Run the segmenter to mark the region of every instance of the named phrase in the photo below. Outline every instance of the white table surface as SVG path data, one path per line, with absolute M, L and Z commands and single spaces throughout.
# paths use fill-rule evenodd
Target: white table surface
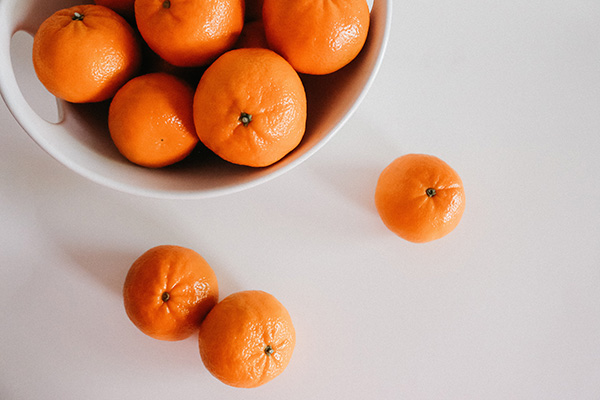
M 371 90 L 347 125 L 317 154 L 288 173 L 253 189 L 214 199 L 177 201 L 141 198 L 102 187 L 75 174 L 44 153 L 15 122 L 4 104 L 0 105 L 0 246 L 0 399 L 454 399 L 600 399 L 600 4 L 597 0 L 395 1 L 392 31 L 384 62 Z M 219 279 L 221 298 L 238 290 L 261 289 L 273 294 L 290 310 L 297 332 L 297 345 L 289 368 L 275 380 L 257 389 L 233 389 L 212 378 L 201 363 L 195 337 L 175 343 L 157 341 L 141 334 L 125 316 L 120 289 L 131 262 L 145 250 L 159 244 L 178 244 L 196 249 L 211 263 Z M 396 157 L 411 152 L 429 153 L 444 159 L 462 175 L 467 195 L 466 210 L 458 229 L 439 241 L 417 245 L 403 241 L 384 228 L 373 206 L 373 192 L 379 172 Z

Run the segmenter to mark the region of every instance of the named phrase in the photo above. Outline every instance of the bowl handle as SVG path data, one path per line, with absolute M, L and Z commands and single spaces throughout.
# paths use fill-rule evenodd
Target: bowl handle
M 19 124 L 37 144 L 41 146 L 52 155 L 56 156 L 52 150 L 56 147 L 48 141 L 47 136 L 51 137 L 53 132 L 57 132 L 60 128 L 59 124 L 50 122 L 38 115 L 28 102 L 22 92 L 17 81 L 13 67 L 11 55 L 11 41 L 14 34 L 19 31 L 24 31 L 32 35 L 46 17 L 43 10 L 29 12 L 33 8 L 27 8 L 21 1 L 0 0 L 0 93 L 9 110 Z M 62 108 L 57 100 L 59 122 L 63 119 Z

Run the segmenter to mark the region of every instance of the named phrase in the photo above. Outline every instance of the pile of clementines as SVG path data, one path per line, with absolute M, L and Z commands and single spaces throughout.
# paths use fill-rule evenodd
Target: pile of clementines
M 219 291 L 216 274 L 205 259 L 193 249 L 172 245 L 161 245 L 149 249 L 134 261 L 127 274 L 123 289 L 123 296 L 126 313 L 135 326 L 148 336 L 159 340 L 176 341 L 185 339 L 197 332 L 201 359 L 210 373 L 224 383 L 235 387 L 250 388 L 262 385 L 276 377 L 287 367 L 295 347 L 295 331 L 288 311 L 274 296 L 263 291 L 250 290 L 233 293 L 218 302 Z
M 309 0 L 96 0 L 96 4 L 84 4 L 58 11 L 42 23 L 34 37 L 33 60 L 35 71 L 42 84 L 55 96 L 69 102 L 80 103 L 109 101 L 108 126 L 112 140 L 121 154 L 133 163 L 150 168 L 164 167 L 185 159 L 200 142 L 219 156 L 232 163 L 254 167 L 264 167 L 275 163 L 295 148 L 303 138 L 307 115 L 306 94 L 299 74 L 327 75 L 344 67 L 358 55 L 366 40 L 371 16 L 366 0 L 347 0 L 331 3 L 331 7 Z
M 366 0 L 328 1 L 328 8 L 313 0 L 96 0 L 94 5 L 82 5 L 60 10 L 43 22 L 34 38 L 33 63 L 40 81 L 56 97 L 75 103 L 110 101 L 107 124 L 115 146 L 127 160 L 144 167 L 157 168 L 171 165 L 187 157 L 199 142 L 228 162 L 260 168 L 277 162 L 297 146 L 304 135 L 307 113 L 306 96 L 300 74 L 331 74 L 353 61 L 364 45 L 369 27 L 369 11 Z M 295 331 L 288 311 L 275 297 L 263 291 L 249 290 L 232 294 L 220 301 L 216 274 L 200 254 L 188 248 L 164 244 L 148 250 L 132 263 L 124 283 L 123 296 L 126 313 L 135 326 L 148 336 L 161 340 L 178 341 L 197 333 L 201 359 L 211 374 L 226 384 L 237 387 L 258 387 L 279 375 L 287 367 L 295 347 Z M 442 238 L 457 227 L 466 205 L 462 179 L 447 163 L 432 155 L 408 154 L 395 159 L 381 172 L 375 188 L 375 207 L 386 227 L 409 242 L 422 243 Z

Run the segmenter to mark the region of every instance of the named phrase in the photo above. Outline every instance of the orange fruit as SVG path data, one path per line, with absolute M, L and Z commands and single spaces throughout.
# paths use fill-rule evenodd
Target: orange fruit
M 264 25 L 262 20 L 253 20 L 245 23 L 242 31 L 234 47 L 235 48 L 263 48 L 268 49 L 269 47 L 265 36 L 264 29 Z
M 123 294 L 126 313 L 135 326 L 148 336 L 161 340 L 174 341 L 185 339 L 196 332 L 201 322 L 218 300 L 218 283 L 214 272 L 205 259 L 196 252 L 185 247 L 170 245 L 161 245 L 148 250 L 135 260 L 129 270 L 124 283 Z
M 198 138 L 195 132 L 192 110 L 194 92 L 192 87 L 183 80 L 167 73 L 158 72 L 139 76 L 131 80 L 120 89 L 114 97 L 109 107 L 108 124 L 111 137 L 119 152 L 131 162 L 145 167 L 156 168 L 167 166 L 182 160 L 190 154 L 198 142 Z
M 141 61 L 140 47 L 132 28 L 123 17 L 107 7 L 92 4 L 76 6 L 58 11 L 45 20 L 40 26 L 34 37 L 32 56 L 35 71 L 40 81 L 54 96 L 73 103 L 96 102 L 107 100 L 113 96 L 119 88 L 137 72 Z
M 134 0 L 94 0 L 95 4 L 104 6 L 110 8 L 124 17 L 133 20 L 134 16 Z
M 407 154 L 396 159 L 382 171 L 377 182 L 375 194 L 375 204 L 378 212 L 383 222 L 392 232 L 405 239 L 412 242 L 427 242 L 441 238 L 451 232 L 459 223 L 465 208 L 465 195 L 462 181 L 459 175 L 445 162 L 434 156 L 422 154 Z
M 208 148 L 224 159 L 233 163 L 255 167 L 267 166 L 281 159 L 298 145 L 304 135 L 306 123 L 306 96 L 302 82 L 294 69 L 282 57 L 267 49 L 246 48 L 233 50 L 222 55 L 205 71 L 197 87 L 194 99 L 194 121 L 199 138 Z
M 370 20 L 370 13 L 366 0 L 264 0 L 262 11 L 266 37 L 271 49 L 277 52 L 290 62 L 297 71 L 302 73 L 320 75 L 331 73 L 345 66 L 357 56 L 365 43 L 369 28 Z
M 217 304 L 209 313 L 201 325 L 199 332 L 199 347 L 202 361 L 210 373 L 225 384 L 236 387 L 251 388 L 265 384 L 283 372 L 290 360 L 295 346 L 295 332 L 289 313 L 281 303 L 272 295 L 262 291 L 242 291 L 230 295 Z
M 244 19 L 244 0 L 135 0 L 135 16 L 138 28 L 143 38 L 154 51 L 168 62 L 176 66 L 199 66 L 208 64 L 234 45 L 243 27 Z

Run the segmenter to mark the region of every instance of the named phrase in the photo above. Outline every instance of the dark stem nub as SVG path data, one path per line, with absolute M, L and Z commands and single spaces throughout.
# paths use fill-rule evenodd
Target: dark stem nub
M 240 123 L 241 122 L 246 128 L 252 120 L 252 115 L 248 114 L 244 112 L 241 112 L 239 119 Z
M 272 345 L 267 345 L 264 350 L 264 351 L 267 356 L 271 356 L 274 352 L 274 349 L 270 346 Z
M 167 302 L 170 298 L 170 294 L 167 292 L 165 292 L 163 293 L 161 298 L 163 302 Z
M 77 12 L 75 12 L 72 17 L 72 20 L 75 20 L 80 21 L 84 19 L 84 15 Z
M 169 9 L 171 5 L 171 4 L 170 0 L 166 0 L 162 3 L 162 7 L 166 9 Z
M 425 189 L 427 190 L 425 191 L 428 197 L 432 197 L 436 195 L 436 190 L 433 188 L 427 188 L 429 189 Z

